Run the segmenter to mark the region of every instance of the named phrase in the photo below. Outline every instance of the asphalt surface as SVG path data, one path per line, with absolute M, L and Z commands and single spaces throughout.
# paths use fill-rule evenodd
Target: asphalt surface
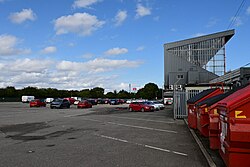
M 77 109 L 74 105 L 69 109 L 50 109 L 49 106 L 40 108 L 29 108 L 29 104 L 15 103 L 0 103 L 0 166 L 6 167 L 19 166 L 29 167 L 40 166 L 52 167 L 57 166 L 111 167 L 115 166 L 128 167 L 160 167 L 173 166 L 202 167 L 208 165 L 198 146 L 191 135 L 186 125 L 183 120 L 173 120 L 172 108 L 154 112 L 129 112 L 126 105 L 113 106 L 107 105 L 97 105 L 90 109 Z

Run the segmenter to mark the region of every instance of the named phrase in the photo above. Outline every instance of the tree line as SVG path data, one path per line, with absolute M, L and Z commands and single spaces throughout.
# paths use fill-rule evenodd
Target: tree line
M 74 97 L 95 98 L 107 98 L 111 99 L 115 98 L 124 99 L 138 98 L 147 99 L 161 99 L 162 97 L 162 89 L 159 89 L 157 85 L 153 83 L 149 83 L 144 86 L 144 87 L 140 89 L 135 93 L 124 90 L 109 92 L 105 94 L 104 95 L 105 89 L 100 87 L 96 87 L 91 89 L 75 90 L 60 90 L 53 88 L 44 88 L 30 87 L 26 87 L 22 89 L 17 89 L 13 86 L 9 86 L 5 88 L 0 88 L 0 101 L 9 101 L 6 99 L 17 99 L 14 101 L 20 101 L 21 97 L 21 96 L 26 95 L 35 96 L 35 98 L 46 98 L 50 97 L 57 98 Z

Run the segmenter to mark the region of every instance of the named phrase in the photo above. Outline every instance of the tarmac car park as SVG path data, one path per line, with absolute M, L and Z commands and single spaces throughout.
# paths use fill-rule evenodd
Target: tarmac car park
M 18 103 L 0 103 L 0 152 L 1 166 L 98 166 L 102 167 L 119 166 L 155 166 L 159 167 L 172 166 L 195 166 L 208 167 L 207 163 L 197 145 L 182 120 L 174 120 L 171 114 L 171 109 L 169 108 L 155 112 L 129 112 L 128 108 L 128 104 L 116 105 L 96 105 L 91 108 L 80 110 L 73 104 L 69 109 L 51 110 L 50 106 L 39 108 L 30 108 L 27 103 Z

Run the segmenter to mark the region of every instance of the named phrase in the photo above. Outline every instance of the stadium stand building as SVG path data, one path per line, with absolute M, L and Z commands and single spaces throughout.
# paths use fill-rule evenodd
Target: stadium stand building
M 225 74 L 226 70 L 225 59 L 226 55 L 225 48 L 226 43 L 231 39 L 235 32 L 234 30 L 229 30 L 221 32 L 202 36 L 174 42 L 164 44 L 164 89 L 167 93 L 174 89 L 183 89 L 186 85 L 190 85 L 207 84 L 212 80 L 216 78 Z

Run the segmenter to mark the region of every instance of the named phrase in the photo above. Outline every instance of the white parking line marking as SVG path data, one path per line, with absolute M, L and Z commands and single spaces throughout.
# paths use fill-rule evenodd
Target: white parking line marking
M 145 145 L 145 147 L 157 150 L 167 152 L 172 152 L 169 150 L 160 148 L 148 145 Z
M 102 135 L 99 136 L 105 138 L 118 141 L 126 143 L 128 143 L 128 141 L 126 140 L 116 138 Z
M 169 133 L 173 133 L 177 134 L 178 132 L 176 131 L 161 129 L 146 127 L 131 125 L 123 124 L 112 122 L 105 122 L 93 119 L 85 118 L 80 118 L 88 121 L 92 121 L 101 123 L 105 123 L 121 126 L 130 127 L 134 128 L 143 129 L 155 131 L 157 131 Z
M 130 127 L 142 129 L 150 130 L 163 132 L 172 133 L 177 133 L 179 132 L 175 131 L 160 129 L 153 128 L 138 126 L 130 125 L 117 123 L 111 122 L 105 122 L 107 123 L 116 125 Z
M 133 144 L 139 146 L 140 146 L 151 149 L 160 151 L 165 152 L 171 153 L 183 156 L 188 156 L 188 154 L 179 152 L 173 151 L 166 149 L 153 146 L 141 144 L 140 143 L 136 143 L 130 142 L 126 140 L 113 137 L 102 135 L 95 135 L 97 136 L 108 139 L 117 141 L 127 143 Z
M 173 153 L 180 155 L 187 156 L 187 154 L 179 152 L 173 151 Z
M 145 114 L 145 112 L 140 114 L 138 113 L 139 114 L 135 113 L 129 113 L 130 115 L 137 116 L 148 116 L 158 118 L 168 118 L 165 116 L 159 116 L 151 114 Z
M 73 117 L 83 115 L 81 114 L 76 114 L 74 115 L 67 115 L 63 117 Z
M 118 118 L 125 119 L 138 120 L 150 122 L 164 123 L 169 124 L 173 124 L 174 122 L 163 121 L 159 121 L 147 119 L 135 118 L 129 117 L 125 117 L 113 116 L 105 115 L 105 117 L 109 117 Z

